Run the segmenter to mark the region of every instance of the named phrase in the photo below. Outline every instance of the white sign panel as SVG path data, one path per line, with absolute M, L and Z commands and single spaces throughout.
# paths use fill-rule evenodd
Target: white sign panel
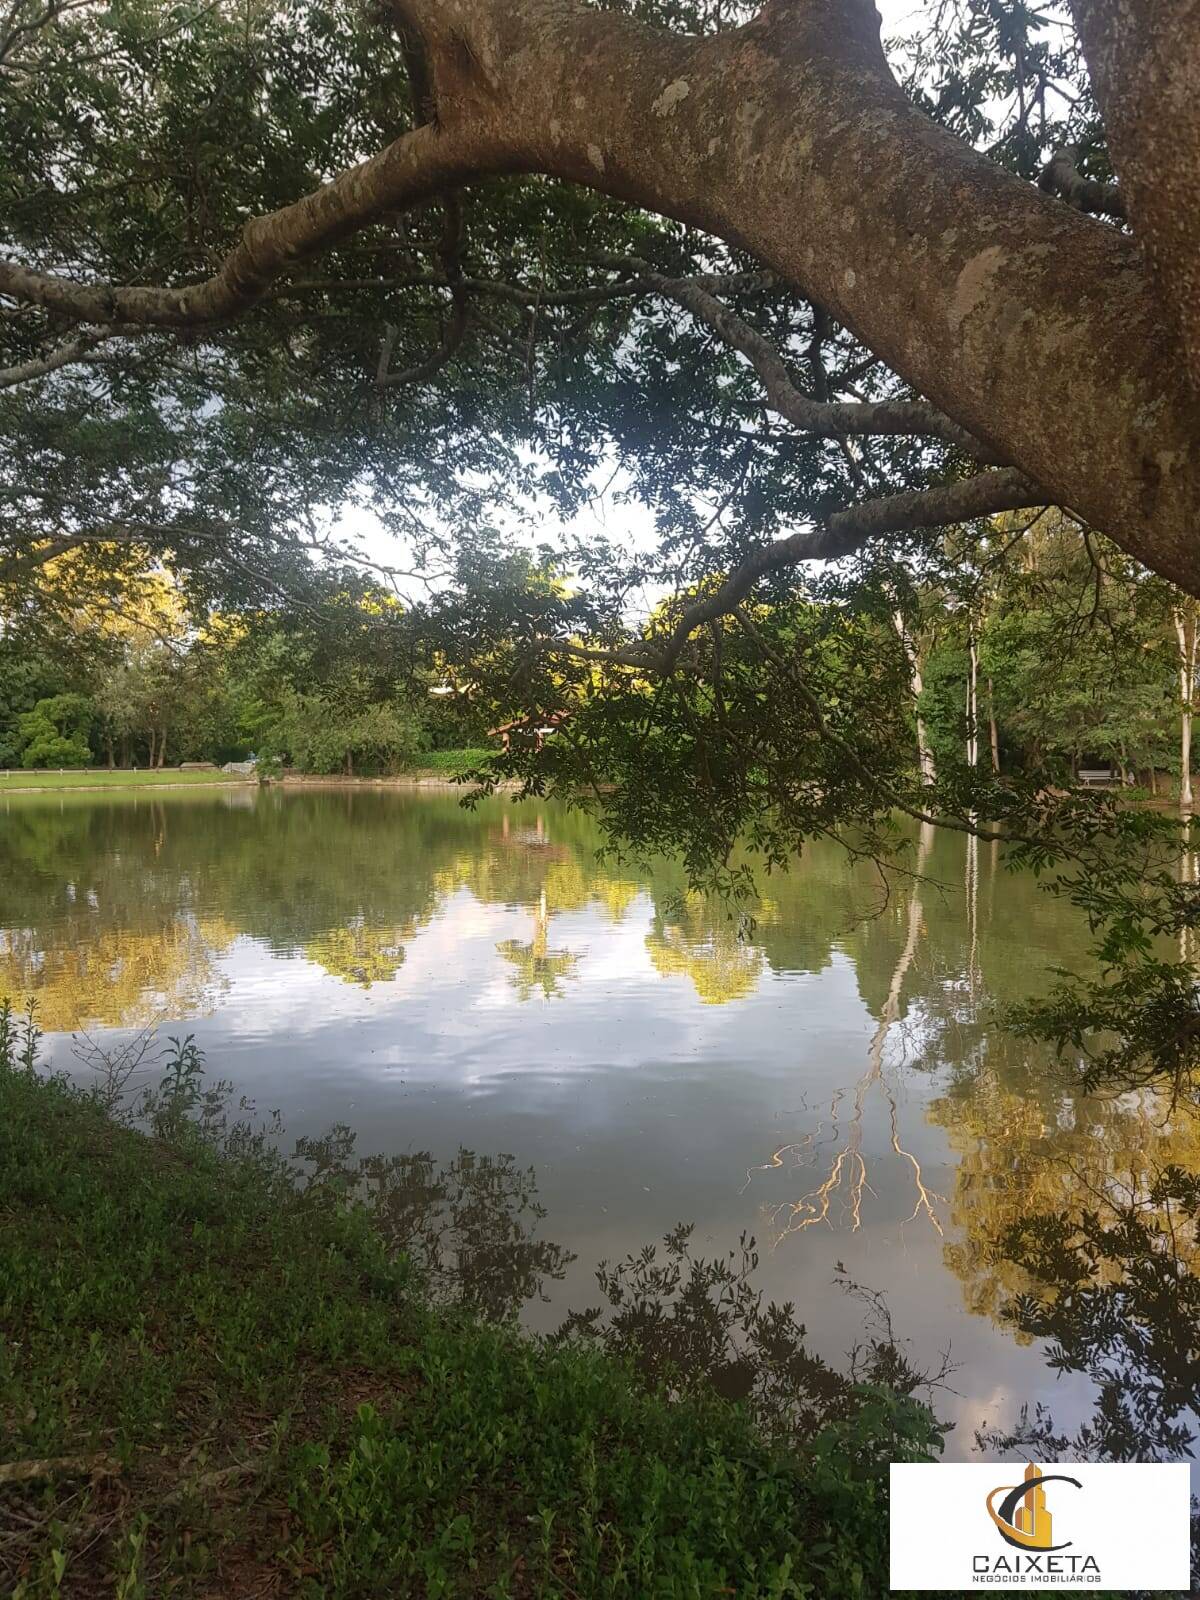
M 890 1583 L 893 1591 L 1064 1590 L 1100 1593 L 1113 1590 L 1191 1591 L 1189 1470 L 1186 1464 L 1057 1465 L 1022 1461 L 1015 1464 L 903 1464 L 890 1467 Z

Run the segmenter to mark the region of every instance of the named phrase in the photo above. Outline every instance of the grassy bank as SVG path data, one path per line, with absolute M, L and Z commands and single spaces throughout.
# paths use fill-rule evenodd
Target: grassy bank
M 218 771 L 184 771 L 168 768 L 157 770 L 67 770 L 60 772 L 31 772 L 13 768 L 6 772 L 0 771 L 0 796 L 7 793 L 72 790 L 104 790 L 130 788 L 155 788 L 240 783 L 247 781 Z
M 97 1099 L 31 1070 L 10 1030 L 0 1087 L 0 1591 L 17 1596 L 295 1595 L 662 1596 L 877 1596 L 886 1588 L 883 1462 L 928 1445 L 927 1414 L 910 1402 L 874 1393 L 849 1419 L 818 1431 L 803 1453 L 768 1445 L 739 1406 L 712 1396 L 672 1400 L 634 1380 L 630 1367 L 589 1345 L 549 1346 L 431 1302 L 424 1280 L 406 1258 L 389 1254 L 367 1214 L 325 1183 L 303 1190 L 241 1135 L 223 1153 L 190 1122 L 204 1099 L 176 1062 L 177 1105 L 160 1100 L 156 1119 L 172 1136 L 156 1140 L 114 1121 Z
M 182 771 L 177 768 L 155 770 L 99 769 L 52 771 L 30 771 L 14 768 L 0 771 L 0 794 L 73 791 L 102 791 L 133 788 L 167 788 L 238 784 L 255 781 L 217 771 Z M 423 753 L 399 777 L 406 781 L 428 778 L 449 781 L 495 753 L 486 749 L 458 749 Z M 348 781 L 335 775 L 328 782 Z
M 464 748 L 460 749 L 424 752 L 414 759 L 411 771 L 414 776 L 434 776 L 449 779 L 484 762 L 497 753 L 496 749 L 480 748 Z

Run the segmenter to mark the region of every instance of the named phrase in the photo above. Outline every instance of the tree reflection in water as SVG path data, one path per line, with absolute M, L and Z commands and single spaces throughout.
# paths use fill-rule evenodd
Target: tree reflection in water
M 754 1239 L 743 1234 L 739 1246 L 722 1257 L 704 1258 L 691 1254 L 692 1225 L 680 1224 L 662 1239 L 662 1255 L 652 1244 L 614 1264 L 602 1262 L 596 1274 L 604 1304 L 570 1314 L 551 1342 L 583 1340 L 598 1344 L 630 1367 L 647 1387 L 714 1396 L 745 1403 L 762 1431 L 780 1442 L 798 1442 L 825 1428 L 839 1431 L 842 1452 L 854 1456 L 854 1420 L 870 1413 L 877 1423 L 899 1396 L 927 1395 L 943 1384 L 951 1368 L 947 1354 L 931 1372 L 916 1368 L 894 1331 L 883 1299 L 841 1277 L 839 1286 L 865 1303 L 864 1336 L 839 1370 L 808 1350 L 805 1330 L 792 1303 L 765 1303 L 753 1280 L 759 1261 Z M 938 1452 L 947 1430 L 924 1408 L 921 1448 Z
M 829 1111 L 834 1150 L 823 1180 L 800 1197 L 766 1208 L 776 1245 L 788 1236 L 818 1224 L 833 1225 L 843 1218 L 853 1232 L 861 1228 L 864 1197 L 872 1192 L 864 1148 L 864 1122 L 869 1094 L 878 1088 L 888 1106 L 891 1150 L 909 1167 L 914 1199 L 910 1222 L 922 1216 L 940 1236 L 944 1231 L 936 1207 L 946 1199 L 925 1183 L 920 1160 L 901 1143 L 897 1099 L 885 1069 L 885 1052 L 889 1036 L 900 1019 L 902 990 L 917 951 L 923 928 L 922 884 L 928 867 L 934 829 L 928 824 L 922 824 L 904 918 L 904 942 L 897 957 L 867 1053 L 867 1065 L 854 1087 L 851 1112 L 844 1134 L 839 1128 L 839 1111 L 846 1091 L 837 1089 Z M 796 1170 L 804 1170 L 816 1155 L 824 1124 L 799 1140 L 777 1149 L 759 1171 L 780 1168 L 788 1157 Z M 972 855 L 968 853 L 968 885 L 975 881 L 969 874 Z M 748 1188 L 755 1169 L 746 1175 Z
M 1004 1228 L 994 1244 L 997 1258 L 1019 1269 L 1028 1285 L 1003 1299 L 998 1313 L 1025 1337 L 1046 1341 L 1046 1360 L 1054 1370 L 1086 1373 L 1098 1387 L 1094 1416 L 1070 1436 L 1056 1434 L 1049 1413 L 1025 1414 L 1017 1434 L 986 1436 L 1053 1444 L 1059 1454 L 1099 1460 L 1176 1459 L 1191 1452 L 1200 1402 L 1200 1280 L 1197 1276 L 1200 1177 L 1171 1166 L 1120 1193 L 1097 1194 L 1092 1205 L 1083 1199 L 1064 1214 L 1028 1212 Z
M 902 881 L 881 916 L 874 870 L 818 843 L 788 872 L 770 877 L 747 938 L 720 905 L 689 894 L 680 868 L 653 861 L 632 876 L 597 861 L 598 834 L 586 817 L 486 803 L 477 814 L 386 794 L 258 795 L 248 808 L 181 794 L 171 802 L 11 804 L 0 833 L 0 993 L 38 997 L 44 1026 L 67 1030 L 86 1022 L 138 1026 L 165 1010 L 178 1019 L 211 1007 L 222 990 L 224 952 L 244 936 L 278 959 L 311 960 L 338 981 L 361 989 L 395 981 L 409 945 L 455 896 L 533 917 L 531 935 L 488 946 L 523 1000 L 566 1001 L 587 969 L 587 952 L 555 934 L 554 917 L 579 912 L 617 924 L 641 901 L 646 967 L 690 988 L 705 1006 L 740 1006 L 767 980 L 842 966 L 874 1022 L 860 1070 L 834 1100 L 836 1125 L 802 1127 L 762 1165 L 802 1172 L 776 1216 L 775 1233 L 803 1234 L 816 1222 L 854 1226 L 873 1199 L 863 1117 L 881 1113 L 880 1158 L 900 1164 L 917 1225 L 946 1231 L 942 1259 L 959 1280 L 967 1308 L 1047 1347 L 1053 1366 L 1092 1375 L 1100 1389 L 1096 1416 L 1067 1443 L 1090 1456 L 1179 1452 L 1197 1409 L 1200 1127 L 1196 1112 L 1146 1092 L 1101 1099 L 1076 1093 L 1069 1069 L 998 1027 L 992 1000 L 1038 991 L 1050 965 L 1082 966 L 1088 931 L 1052 913 L 1028 875 L 1005 875 L 997 857 L 943 836 L 914 838 L 917 877 Z M 408 1250 L 447 1297 L 502 1318 L 563 1276 L 570 1255 L 537 1237 L 542 1215 L 529 1174 L 506 1158 L 460 1154 L 443 1172 L 426 1156 L 356 1159 L 347 1129 L 301 1152 L 316 1185 L 353 1186 L 396 1248 Z M 718 1330 L 722 1315 L 744 1345 L 746 1308 L 735 1262 L 702 1271 L 667 1247 L 667 1259 L 612 1270 L 598 1326 L 652 1371 L 661 1363 L 642 1338 L 667 1331 L 671 1361 L 732 1392 L 745 1381 L 766 1407 L 767 1377 L 748 1379 Z M 903 1073 L 924 1091 L 927 1122 L 944 1134 L 955 1168 L 943 1202 L 921 1171 L 917 1130 L 901 1126 L 896 1037 L 904 1037 Z M 805 1358 L 791 1371 L 799 1394 L 828 1381 Z M 1198 863 L 1188 858 L 1180 874 L 1193 882 Z M 678 1317 L 695 1305 L 690 1330 Z
M 305 1190 L 359 1204 L 391 1252 L 408 1256 L 435 1298 L 494 1321 L 511 1321 L 532 1298 L 546 1299 L 545 1282 L 561 1279 L 575 1256 L 560 1246 L 536 1237 L 547 1212 L 538 1200 L 534 1170 L 519 1168 L 511 1154 L 479 1155 L 462 1148 L 446 1167 L 438 1167 L 430 1153 L 359 1157 L 354 1154 L 356 1135 L 347 1125 L 338 1125 L 322 1138 L 301 1138 L 296 1145 L 296 1157 L 303 1165 Z

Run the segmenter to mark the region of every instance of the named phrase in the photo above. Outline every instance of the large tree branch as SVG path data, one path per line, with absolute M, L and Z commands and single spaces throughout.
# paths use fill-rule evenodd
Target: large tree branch
M 1082 212 L 1124 220 L 1127 214 L 1123 196 L 1117 185 L 1083 177 L 1078 168 L 1079 152 L 1078 147 L 1062 146 L 1055 150 L 1039 176 L 1039 187 L 1049 193 L 1054 193 Z
M 644 276 L 628 276 L 619 281 L 594 284 L 576 288 L 557 288 L 552 285 L 529 285 L 465 275 L 458 283 L 467 295 L 495 298 L 522 306 L 555 307 L 598 305 L 621 299 L 646 297 L 655 292 Z M 268 291 L 273 296 L 288 298 L 311 294 L 377 290 L 390 292 L 410 287 L 451 288 L 451 280 L 444 274 L 425 272 L 366 278 L 300 279 Z M 714 294 L 744 292 L 768 288 L 778 283 L 774 275 L 768 272 L 721 274 L 701 274 L 684 280 Z M 609 257 L 609 263 L 628 272 L 641 271 L 644 265 L 625 258 Z
M 422 40 L 436 119 L 292 206 L 251 223 L 212 280 L 182 289 L 77 285 L 14 262 L 0 266 L 0 291 L 88 323 L 187 326 L 238 315 L 294 264 L 376 218 L 490 173 L 534 171 L 580 183 L 709 231 L 753 254 L 837 319 L 936 408 L 1164 576 L 1200 593 L 1200 421 L 1176 333 L 1136 240 L 1062 205 L 1006 172 L 926 118 L 904 98 L 884 62 L 872 0 L 777 0 L 744 28 L 701 39 L 653 30 L 620 13 L 568 0 L 397 0 L 401 23 Z M 1114 144 L 1135 230 L 1160 265 L 1163 283 L 1194 287 L 1180 321 L 1200 337 L 1200 294 L 1180 248 L 1200 224 L 1184 157 L 1162 163 L 1170 199 L 1151 200 L 1149 175 L 1128 180 L 1120 150 L 1139 143 L 1118 133 Z M 1077 15 L 1110 37 L 1102 19 L 1172 18 L 1188 63 L 1200 48 L 1194 0 L 1073 0 Z M 1152 83 L 1162 117 L 1192 68 L 1166 64 Z M 1182 152 L 1193 151 L 1197 100 L 1179 104 Z M 1141 81 L 1117 43 L 1108 77 L 1116 84 Z
M 858 551 L 870 538 L 944 525 L 1039 504 L 1042 498 L 1035 486 L 1014 469 L 1002 469 L 944 485 L 869 501 L 832 513 L 821 527 L 807 529 L 759 548 L 742 562 L 713 591 L 688 605 L 664 636 L 616 649 L 600 649 L 557 642 L 551 647 L 590 659 L 604 660 L 657 672 L 670 671 L 688 638 L 700 628 L 737 610 L 763 576 L 809 561 L 839 560 Z
M 528 167 L 614 194 L 705 229 L 749 250 L 830 313 L 941 411 L 1157 570 L 1189 588 L 1200 589 L 1200 427 L 1174 334 L 1136 242 L 1019 180 L 925 117 L 904 98 L 886 66 L 871 0 L 779 0 L 742 29 L 698 39 L 653 31 L 625 15 L 558 0 L 400 0 L 402 14 L 426 39 L 440 119 L 493 115 L 518 130 Z
M 182 288 L 93 285 L 34 270 L 17 261 L 0 261 L 0 293 L 77 321 L 99 324 L 187 328 L 229 320 L 253 305 L 282 273 L 390 211 L 406 208 L 457 188 L 466 178 L 497 170 L 516 170 L 520 164 L 506 141 L 497 139 L 493 129 L 464 123 L 449 131 L 428 124 L 405 134 L 384 150 L 291 205 L 247 223 L 240 241 L 209 280 Z

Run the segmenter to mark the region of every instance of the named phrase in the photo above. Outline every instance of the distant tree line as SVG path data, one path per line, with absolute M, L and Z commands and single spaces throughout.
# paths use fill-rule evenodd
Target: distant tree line
M 227 762 L 254 754 L 300 770 L 316 773 L 380 773 L 399 769 L 424 751 L 478 742 L 484 731 L 467 707 L 429 695 L 430 675 L 414 674 L 397 627 L 389 625 L 387 597 L 362 586 L 352 593 L 331 582 L 319 606 L 274 612 L 214 613 L 200 620 L 189 614 L 169 574 L 151 571 L 125 586 L 111 609 L 89 603 L 59 611 L 55 626 L 30 629 L 12 616 L 0 624 L 0 768 L 164 767 L 190 761 Z
M 815 650 L 835 704 L 866 705 L 855 684 L 864 654 L 893 668 L 870 678 L 875 756 L 917 763 L 931 781 L 961 768 L 1044 774 L 1068 784 L 1089 767 L 1109 768 L 1116 780 L 1191 796 L 1190 751 L 1200 605 L 1053 511 L 1031 528 L 1000 517 L 955 556 L 953 584 L 939 571 L 897 593 L 891 615 L 825 601 L 797 608 L 788 618 L 789 635 Z M 142 572 L 104 609 L 93 600 L 48 609 L 35 633 L 11 617 L 0 639 L 0 765 L 7 767 L 159 767 L 184 761 L 244 759 L 250 752 L 306 772 L 354 774 L 396 771 L 424 750 L 480 745 L 507 711 L 493 684 L 446 683 L 434 621 L 410 616 L 381 586 L 331 577 L 317 604 L 192 616 L 168 574 Z M 529 564 L 512 581 L 527 605 L 570 588 Z M 507 671 L 513 643 L 500 636 L 490 662 L 498 680 Z M 586 711 L 589 683 L 561 686 L 567 706 Z

